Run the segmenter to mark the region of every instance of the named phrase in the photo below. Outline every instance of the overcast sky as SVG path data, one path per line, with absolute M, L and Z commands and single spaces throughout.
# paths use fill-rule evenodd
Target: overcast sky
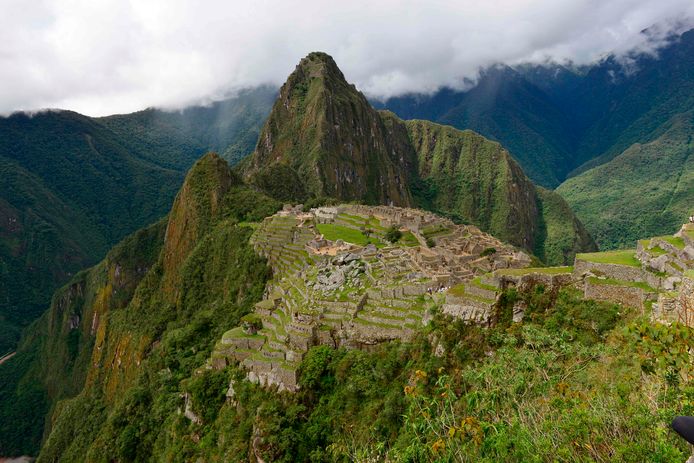
M 130 112 L 150 106 L 176 107 L 220 97 L 238 89 L 265 83 L 280 85 L 301 57 L 316 49 L 332 54 L 348 79 L 370 96 L 384 97 L 414 91 L 429 92 L 443 85 L 458 86 L 465 77 L 474 79 L 480 68 L 496 63 L 540 62 L 549 59 L 587 64 L 611 52 L 622 54 L 634 49 L 652 52 L 669 32 L 694 26 L 694 0 L 428 0 L 422 1 L 368 0 L 245 1 L 194 0 L 0 0 L 0 112 L 64 107 L 90 115 Z M 639 32 L 648 27 L 653 31 L 648 38 Z

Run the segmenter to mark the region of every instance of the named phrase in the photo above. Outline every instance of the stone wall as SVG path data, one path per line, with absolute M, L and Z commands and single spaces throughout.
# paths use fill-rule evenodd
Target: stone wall
M 584 284 L 584 298 L 602 301 L 607 301 L 621 304 L 625 306 L 636 308 L 643 310 L 646 298 L 646 294 L 641 288 L 606 284 L 592 283 L 587 279 Z
M 476 323 L 485 324 L 489 324 L 492 314 L 493 304 L 490 304 L 466 298 L 461 298 L 448 294 L 442 307 L 442 313 L 463 320 Z
M 680 287 L 679 297 L 677 301 L 677 320 L 691 327 L 694 327 L 694 279 L 685 276 Z
M 662 283 L 661 278 L 639 267 L 635 267 L 626 265 L 601 263 L 597 263 L 581 260 L 576 258 L 574 268 L 574 275 L 580 278 L 586 274 L 591 273 L 598 276 L 603 276 L 618 280 L 630 282 L 644 282 L 656 289 L 661 287 Z

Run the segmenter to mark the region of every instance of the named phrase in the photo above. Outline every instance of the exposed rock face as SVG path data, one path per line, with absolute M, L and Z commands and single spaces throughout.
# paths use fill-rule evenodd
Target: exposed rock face
M 284 85 L 260 136 L 255 152 L 244 161 L 240 168 L 246 178 L 279 199 L 300 201 L 308 197 L 328 197 L 349 201 L 356 200 L 370 204 L 409 206 L 414 204 L 473 224 L 501 239 L 530 251 L 549 263 L 569 263 L 576 252 L 596 249 L 593 241 L 562 199 L 551 191 L 539 192 L 503 147 L 471 131 L 463 131 L 425 121 L 402 121 L 388 111 L 375 111 L 361 93 L 347 83 L 332 58 L 323 53 L 312 53 L 302 60 Z
M 323 53 L 311 53 L 301 61 L 284 85 L 259 138 L 256 150 L 245 165 L 245 176 L 255 183 L 287 199 L 300 199 L 304 195 L 332 197 L 344 200 L 360 200 L 373 203 L 403 205 L 411 204 L 408 182 L 407 166 L 401 164 L 408 161 L 392 141 L 382 120 L 363 95 L 347 82 L 331 57 Z M 302 182 L 288 190 L 285 182 Z M 282 173 L 282 179 L 271 178 Z

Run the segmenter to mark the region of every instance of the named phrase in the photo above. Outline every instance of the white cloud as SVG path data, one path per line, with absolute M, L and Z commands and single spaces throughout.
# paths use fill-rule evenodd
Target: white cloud
M 635 49 L 651 52 L 661 45 L 668 32 L 694 26 L 694 3 L 690 0 L 397 0 L 304 1 L 276 0 L 128 0 L 46 0 L 40 1 L 0 0 L 0 112 L 58 106 L 92 115 L 134 111 L 149 106 L 175 107 L 220 96 L 240 88 L 266 83 L 281 84 L 302 56 L 317 49 L 332 54 L 349 80 L 370 95 L 384 97 L 411 91 L 432 91 L 443 85 L 459 86 L 463 78 L 475 78 L 479 68 L 496 63 L 540 62 L 549 59 L 586 64 L 614 51 L 623 54 Z M 640 33 L 650 27 L 650 35 Z

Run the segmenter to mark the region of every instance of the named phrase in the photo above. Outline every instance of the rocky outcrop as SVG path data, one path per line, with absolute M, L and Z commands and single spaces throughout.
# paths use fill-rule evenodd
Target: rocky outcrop
M 539 191 L 502 146 L 468 130 L 463 131 L 425 121 L 402 121 L 388 111 L 376 112 L 361 93 L 347 83 L 332 58 L 323 53 L 311 53 L 301 61 L 284 85 L 260 136 L 255 152 L 239 166 L 244 177 L 279 199 L 301 201 L 309 197 L 327 197 L 370 204 L 405 206 L 416 205 L 476 226 L 500 239 L 530 251 L 549 263 L 560 264 L 570 262 L 577 251 L 595 250 L 595 244 L 562 198 L 550 191 Z
M 284 199 L 302 200 L 306 196 L 329 197 L 345 200 L 358 200 L 379 204 L 411 205 L 412 201 L 408 186 L 408 157 L 392 139 L 380 116 L 357 89 L 348 83 L 332 58 L 324 53 L 311 53 L 300 62 L 280 90 L 280 94 L 261 132 L 255 151 L 243 165 L 244 176 L 252 182 Z M 299 182 L 300 187 L 288 189 L 287 183 L 295 185 Z

